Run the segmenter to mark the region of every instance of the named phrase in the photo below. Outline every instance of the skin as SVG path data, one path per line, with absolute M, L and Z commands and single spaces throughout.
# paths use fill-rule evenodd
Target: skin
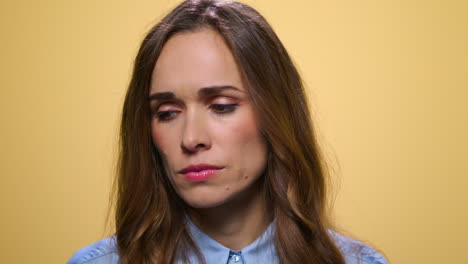
M 268 209 L 263 198 L 263 188 L 261 188 L 261 178 L 265 169 L 267 153 L 266 143 L 260 133 L 256 114 L 249 98 L 247 89 L 234 58 L 221 36 L 211 29 L 203 28 L 194 32 L 179 33 L 170 38 L 163 48 L 153 71 L 150 93 L 151 105 L 153 116 L 151 125 L 153 142 L 167 162 L 170 179 L 177 193 L 189 206 L 189 214 L 194 223 L 208 235 L 225 246 L 234 250 L 239 250 L 250 244 L 265 230 L 272 218 L 266 213 Z M 197 182 L 190 181 L 179 171 L 193 164 L 210 164 L 222 168 L 212 177 L 205 181 Z

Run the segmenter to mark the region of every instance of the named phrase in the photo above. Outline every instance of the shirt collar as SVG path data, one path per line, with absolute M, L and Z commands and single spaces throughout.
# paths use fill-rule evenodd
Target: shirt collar
M 257 263 L 279 263 L 273 240 L 274 236 L 274 221 L 269 225 L 262 235 L 259 237 L 252 243 L 246 247 L 238 251 L 232 250 L 222 245 L 204 233 L 187 217 L 187 226 L 190 234 L 195 243 L 204 257 L 207 264 L 234 263 L 244 264 Z M 239 261 L 233 261 L 229 262 L 230 258 L 233 258 Z M 194 255 L 189 258 L 193 259 Z M 190 263 L 196 263 L 195 261 Z

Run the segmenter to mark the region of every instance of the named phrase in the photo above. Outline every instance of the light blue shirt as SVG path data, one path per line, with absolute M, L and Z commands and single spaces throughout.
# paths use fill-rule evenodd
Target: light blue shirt
M 248 246 L 239 251 L 234 251 L 227 248 L 217 242 L 201 231 L 189 220 L 188 228 L 191 235 L 206 260 L 206 264 L 255 264 L 260 263 L 279 264 L 279 259 L 276 252 L 273 240 L 274 232 L 274 222 L 270 224 L 263 234 Z M 66 264 L 118 264 L 119 258 L 116 243 L 116 237 L 112 236 L 81 249 L 75 253 Z M 341 235 L 332 231 L 329 231 L 337 246 L 345 257 L 346 264 L 388 264 L 385 258 L 375 250 L 365 244 Z M 198 263 L 196 255 L 189 255 L 190 263 Z M 176 260 L 175 264 L 182 264 L 182 260 Z

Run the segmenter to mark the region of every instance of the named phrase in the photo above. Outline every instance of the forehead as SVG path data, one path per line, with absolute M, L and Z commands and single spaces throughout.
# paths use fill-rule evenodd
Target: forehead
M 195 89 L 202 87 L 212 86 L 231 85 L 243 90 L 242 79 L 239 69 L 231 52 L 221 35 L 213 30 L 208 28 L 204 28 L 194 32 L 187 32 L 179 33 L 171 37 L 164 46 L 153 70 L 150 93 L 166 91 L 173 91 L 175 92 L 189 88 Z

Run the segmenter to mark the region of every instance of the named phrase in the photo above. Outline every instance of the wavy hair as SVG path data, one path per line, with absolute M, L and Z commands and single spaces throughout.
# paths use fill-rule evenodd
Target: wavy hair
M 253 8 L 239 2 L 208 0 L 189 0 L 181 3 L 148 32 L 142 43 L 135 59 L 133 73 L 125 99 L 121 121 L 116 192 L 116 228 L 117 242 L 121 263 L 171 263 L 180 255 L 187 261 L 187 252 L 192 249 L 203 263 L 203 258 L 189 234 L 185 224 L 186 205 L 175 192 L 165 172 L 165 162 L 151 140 L 150 109 L 148 98 L 153 68 L 165 43 L 175 34 L 182 32 L 194 32 L 205 27 L 213 29 L 223 37 L 233 55 L 248 86 L 248 91 L 259 118 L 261 132 L 266 140 L 269 150 L 263 185 L 268 203 L 272 204 L 276 227 L 274 241 L 281 264 L 310 263 L 344 263 L 343 257 L 327 231 L 328 225 L 326 199 L 327 176 L 314 133 L 301 77 L 284 47 L 265 19 Z

